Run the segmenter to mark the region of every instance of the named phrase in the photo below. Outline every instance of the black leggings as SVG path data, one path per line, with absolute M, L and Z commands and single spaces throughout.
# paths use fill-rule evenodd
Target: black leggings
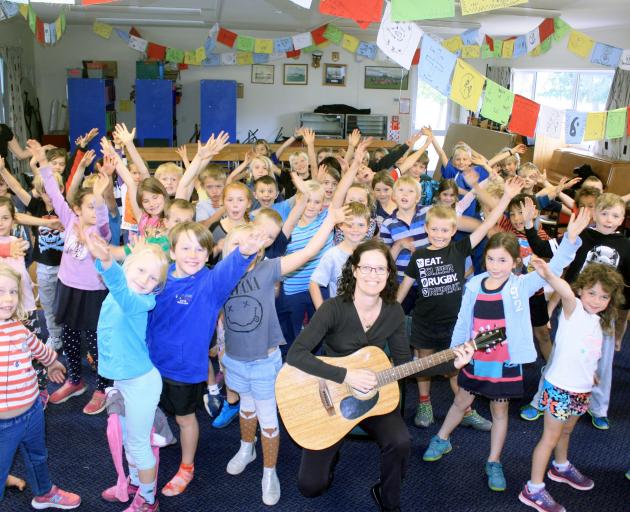
M 411 444 L 410 435 L 398 408 L 390 413 L 365 419 L 358 424 L 379 444 L 381 455 L 381 495 L 384 507 L 388 509 L 395 509 L 399 507 L 400 499 L 401 485 L 407 468 Z M 329 486 L 330 473 L 335 457 L 344 441 L 342 440 L 332 446 L 322 450 L 313 450 L 303 449 L 298 478 L 298 486 L 301 493 L 307 497 L 314 497 L 322 494 Z
M 64 325 L 62 331 L 63 350 L 67 360 L 68 374 L 70 381 L 74 384 L 80 383 L 81 377 L 81 365 L 82 361 L 81 352 L 81 346 L 82 338 L 84 338 L 86 343 L 88 360 L 93 369 L 97 372 L 98 364 L 97 333 L 96 330 L 76 330 Z M 102 377 L 97 373 L 96 383 L 98 391 L 104 391 L 106 387 L 111 386 L 111 381 Z

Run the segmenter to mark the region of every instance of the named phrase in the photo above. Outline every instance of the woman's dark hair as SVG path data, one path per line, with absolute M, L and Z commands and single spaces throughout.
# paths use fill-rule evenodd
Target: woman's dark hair
M 395 302 L 398 285 L 396 270 L 396 265 L 388 247 L 381 241 L 376 239 L 372 239 L 362 243 L 357 246 L 344 265 L 341 276 L 338 281 L 338 295 L 342 297 L 345 302 L 353 301 L 356 283 L 356 280 L 353 273 L 355 269 L 359 264 L 363 253 L 370 251 L 378 251 L 382 253 L 387 262 L 388 273 L 386 283 L 384 288 L 380 294 L 381 299 L 386 303 L 390 304 Z

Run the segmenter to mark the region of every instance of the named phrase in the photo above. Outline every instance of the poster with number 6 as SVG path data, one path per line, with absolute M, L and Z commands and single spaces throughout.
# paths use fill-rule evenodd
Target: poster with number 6
M 569 110 L 566 111 L 565 124 L 565 143 L 570 144 L 580 144 L 582 141 L 586 124 L 587 113 Z

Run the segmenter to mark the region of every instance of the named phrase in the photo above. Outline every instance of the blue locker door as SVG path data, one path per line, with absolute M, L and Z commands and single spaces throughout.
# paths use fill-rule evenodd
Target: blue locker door
M 212 133 L 217 134 L 221 131 L 225 131 L 229 133 L 229 141 L 233 144 L 236 140 L 236 100 L 237 82 L 230 80 L 201 80 L 200 85 L 200 115 L 201 125 L 200 132 L 202 141 L 206 141 Z
M 173 144 L 173 88 L 171 80 L 136 80 L 136 119 L 137 137 L 143 146 L 145 139 L 166 139 L 171 148 Z
M 106 135 L 106 114 L 105 79 L 90 79 L 68 78 L 67 83 L 69 126 L 71 150 L 74 151 L 76 138 L 88 132 L 93 128 L 98 128 L 100 134 L 92 140 L 88 147 L 100 154 L 100 138 Z

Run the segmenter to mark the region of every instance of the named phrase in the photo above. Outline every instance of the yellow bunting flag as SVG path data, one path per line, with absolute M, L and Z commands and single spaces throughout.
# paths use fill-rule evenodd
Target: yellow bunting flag
M 514 49 L 515 42 L 514 38 L 509 40 L 505 40 L 503 41 L 501 57 L 504 58 L 512 58 Z
M 478 72 L 471 66 L 462 60 L 457 58 L 457 60 L 451 86 L 450 98 L 470 111 L 477 111 L 484 84 L 485 84 L 485 77 Z
M 520 4 L 527 3 L 528 0 L 460 0 L 462 15 L 469 15 L 492 10 L 499 9 Z
M 236 63 L 239 65 L 246 65 L 253 64 L 253 54 L 248 52 L 236 52 Z
M 93 32 L 101 37 L 108 40 L 111 36 L 113 29 L 114 28 L 110 25 L 96 21 L 95 21 L 93 25 Z
M 201 65 L 204 60 L 206 59 L 206 54 L 205 49 L 204 47 L 200 47 L 196 49 L 195 54 L 195 61 L 197 65 Z
M 360 43 L 359 39 L 351 35 L 344 33 L 342 38 L 341 47 L 350 52 L 355 53 Z
M 55 22 L 55 27 L 58 41 L 63 32 L 61 19 L 59 16 Z
M 191 51 L 186 51 L 184 57 L 184 64 L 193 65 L 196 63 L 196 56 L 195 52 Z
M 596 140 L 600 140 L 604 138 L 606 123 L 606 112 L 591 112 L 587 114 L 586 123 L 583 139 L 585 141 Z
M 274 47 L 274 43 L 273 39 L 256 39 L 255 41 L 254 52 L 256 53 L 269 54 L 273 53 Z
M 476 45 L 465 45 L 462 49 L 462 58 L 471 59 L 476 58 L 480 58 L 480 46 Z
M 19 7 L 19 11 L 25 20 L 26 19 L 28 18 L 28 4 L 20 4 Z
M 442 46 L 449 50 L 450 52 L 454 53 L 458 52 L 464 45 L 461 36 L 458 35 L 445 40 L 442 42 Z
M 573 53 L 583 58 L 588 58 L 590 55 L 595 44 L 595 40 L 591 38 L 587 35 L 581 32 L 577 31 L 572 31 L 569 38 L 568 42 L 567 49 Z

